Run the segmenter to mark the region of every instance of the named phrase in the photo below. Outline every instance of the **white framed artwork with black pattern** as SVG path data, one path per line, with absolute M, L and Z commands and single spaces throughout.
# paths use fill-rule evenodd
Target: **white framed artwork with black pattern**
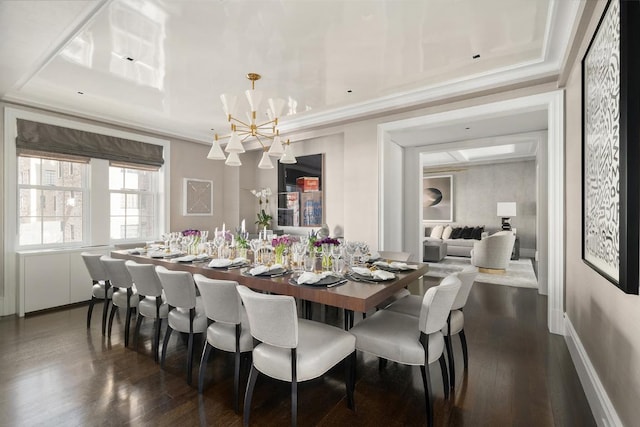
M 638 189 L 640 185 L 638 161 L 640 157 L 640 128 L 638 119 L 640 112 L 640 80 L 640 64 L 637 55 L 640 44 L 631 29 L 640 25 L 640 1 L 610 0 L 607 5 L 582 61 L 582 259 L 592 268 L 626 293 L 638 294 L 640 255 L 640 200 Z

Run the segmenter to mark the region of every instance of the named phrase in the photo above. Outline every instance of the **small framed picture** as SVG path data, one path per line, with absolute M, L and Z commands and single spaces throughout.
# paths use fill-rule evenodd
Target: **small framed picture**
M 188 216 L 209 216 L 213 215 L 213 211 L 212 207 L 213 201 L 213 181 L 207 180 L 188 178 L 184 178 L 183 185 L 183 215 Z

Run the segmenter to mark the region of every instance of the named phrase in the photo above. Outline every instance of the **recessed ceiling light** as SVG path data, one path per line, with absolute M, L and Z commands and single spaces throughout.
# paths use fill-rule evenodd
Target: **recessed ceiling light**
M 480 58 L 480 54 L 476 54 L 471 57 L 474 59 L 478 59 Z
M 132 62 L 134 61 L 134 58 L 130 57 L 126 57 L 125 59 Z
M 81 91 L 76 92 L 81 95 L 82 95 L 85 93 Z
M 352 90 L 350 89 L 346 91 L 348 92 L 346 93 L 352 93 Z
M 471 128 L 469 127 L 465 127 L 465 130 L 469 130 Z

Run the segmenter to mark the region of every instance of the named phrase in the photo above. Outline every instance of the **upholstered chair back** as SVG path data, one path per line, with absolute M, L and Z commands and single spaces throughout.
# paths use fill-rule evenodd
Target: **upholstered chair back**
M 460 289 L 453 303 L 452 310 L 458 310 L 464 307 L 467 301 L 473 284 L 478 273 L 477 268 L 473 266 L 469 266 L 457 274 L 458 279 L 460 279 L 461 285 Z
M 245 306 L 247 313 L 252 336 L 258 340 L 267 344 L 284 348 L 296 348 L 298 345 L 298 320 L 296 306 L 294 298 L 289 296 L 271 295 L 257 293 L 244 286 L 238 286 L 237 290 Z
M 100 259 L 103 255 L 99 254 L 84 252 L 81 255 L 92 280 L 97 282 L 107 280 L 107 274 L 102 263 Z
M 439 285 L 428 289 L 424 295 L 419 320 L 419 329 L 427 335 L 440 330 L 446 323 L 450 311 L 461 284 L 460 280 L 455 275 L 451 275 L 444 278 Z
M 125 264 L 125 260 L 116 259 L 106 256 L 102 256 L 100 259 L 103 266 L 107 274 L 107 276 L 112 286 L 122 289 L 132 288 L 133 284 L 133 280 Z
M 155 270 L 155 266 L 151 264 L 141 264 L 128 260 L 125 264 L 136 286 L 138 293 L 145 296 L 161 296 L 162 292 L 162 286 L 159 278 Z
M 241 317 L 242 301 L 236 289 L 238 283 L 234 281 L 220 280 L 211 279 L 199 274 L 194 274 L 194 280 L 201 295 L 207 317 L 215 321 L 230 324 L 237 324 L 241 323 Z
M 187 309 L 195 308 L 196 304 L 196 287 L 191 273 L 183 271 L 171 271 L 161 266 L 157 266 L 156 271 L 164 290 L 167 302 L 171 306 L 182 309 Z

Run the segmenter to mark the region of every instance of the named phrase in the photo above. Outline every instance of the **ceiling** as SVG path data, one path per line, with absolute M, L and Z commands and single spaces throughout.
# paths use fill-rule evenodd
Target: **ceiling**
M 266 96 L 286 99 L 288 115 L 281 120 L 281 130 L 285 132 L 407 108 L 438 99 L 504 85 L 558 75 L 578 13 L 578 2 L 547 0 L 373 0 L 184 1 L 164 0 L 54 1 L 0 1 L 0 100 L 36 106 L 175 136 L 198 142 L 209 142 L 214 132 L 225 134 L 229 128 L 218 97 L 223 93 L 241 94 L 251 86 L 244 74 L 255 71 L 264 77 L 255 84 Z M 527 116 L 483 125 L 475 122 L 459 128 L 432 130 L 430 135 L 417 136 L 418 128 L 394 135 L 402 145 L 413 145 L 426 138 L 452 139 L 509 124 L 508 133 L 532 131 Z M 267 121 L 265 108 L 258 111 Z

